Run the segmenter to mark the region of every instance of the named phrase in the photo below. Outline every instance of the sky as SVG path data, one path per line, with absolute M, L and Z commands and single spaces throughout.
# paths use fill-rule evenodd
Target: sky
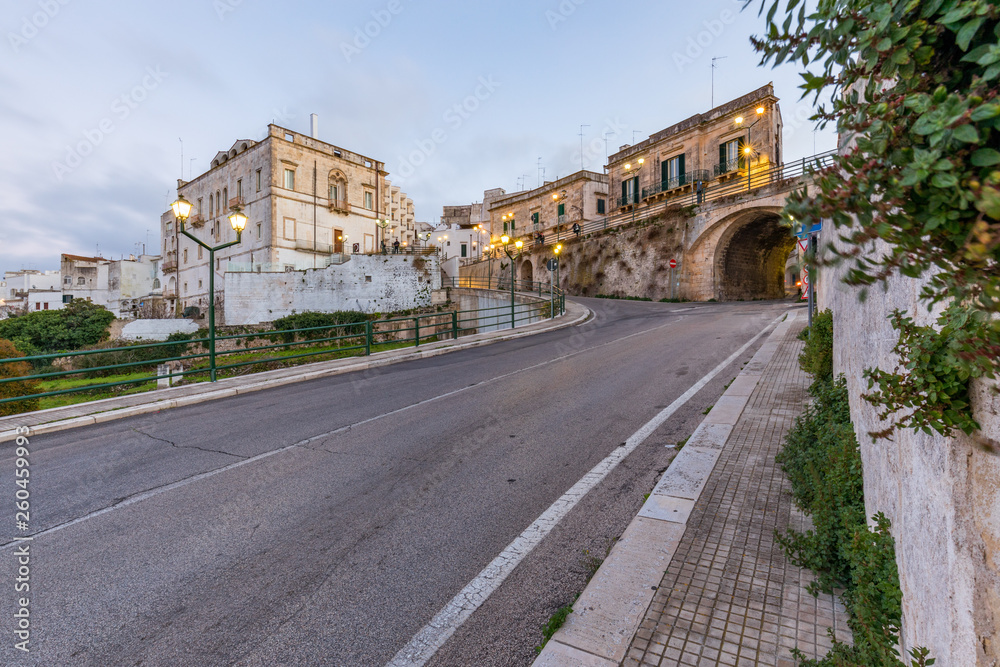
M 309 0 L 176 0 L 159 3 L 94 0 L 3 0 L 0 38 L 0 271 L 58 269 L 60 253 L 118 258 L 143 249 L 159 254 L 159 218 L 176 196 L 176 180 L 205 172 L 213 156 L 239 139 L 263 139 L 270 122 L 308 134 L 311 112 L 319 115 L 319 139 L 384 162 L 390 179 L 413 198 L 417 220 L 437 223 L 445 206 L 479 202 L 487 189 L 526 190 L 584 168 L 601 172 L 607 154 L 713 106 L 713 57 L 715 106 L 773 81 L 784 119 L 786 161 L 837 147 L 833 129 L 813 131 L 811 100 L 801 100 L 796 67 L 761 67 L 748 38 L 764 31 L 757 1 L 744 12 L 742 0 L 683 3 L 672 0 L 566 0 L 451 2 L 404 0 L 313 1 Z

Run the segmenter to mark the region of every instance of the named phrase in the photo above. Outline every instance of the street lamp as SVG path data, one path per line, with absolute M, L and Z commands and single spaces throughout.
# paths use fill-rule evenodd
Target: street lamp
M 556 256 L 556 286 L 560 288 L 559 271 L 560 266 L 559 256 L 561 252 L 562 248 L 562 244 L 557 244 L 554 249 L 554 252 Z
M 514 256 L 511 255 L 509 248 L 511 238 L 505 234 L 500 239 L 504 249 L 505 254 L 508 256 L 511 273 L 511 317 L 512 329 L 516 327 L 515 299 L 515 281 Z M 517 240 L 514 244 L 518 252 L 518 258 L 520 258 L 523 245 L 522 240 Z
M 385 231 L 391 222 L 387 219 L 376 219 L 375 223 L 377 227 L 381 228 L 382 232 L 382 238 L 381 245 L 382 249 L 383 255 L 386 252 L 384 247 L 385 243 Z
M 247 218 L 241 211 L 239 207 L 234 207 L 228 218 L 232 227 L 236 232 L 237 240 L 212 247 L 186 230 L 185 223 L 190 215 L 192 205 L 181 195 L 172 205 L 174 214 L 179 223 L 180 232 L 200 246 L 208 250 L 209 254 L 209 290 L 210 294 L 209 313 L 209 346 L 210 376 L 211 382 L 215 382 L 217 378 L 216 366 L 215 301 L 214 285 L 215 267 L 215 252 L 241 243 L 241 237 L 247 222 Z
M 745 143 L 742 152 L 747 165 L 748 183 L 748 192 L 751 188 L 751 183 L 752 173 L 750 160 L 755 152 L 751 142 L 751 129 L 762 120 L 766 110 L 764 106 L 758 106 L 755 111 L 757 118 L 754 122 L 747 127 L 747 131 Z M 737 126 L 742 126 L 745 121 L 744 116 L 738 116 L 733 120 Z

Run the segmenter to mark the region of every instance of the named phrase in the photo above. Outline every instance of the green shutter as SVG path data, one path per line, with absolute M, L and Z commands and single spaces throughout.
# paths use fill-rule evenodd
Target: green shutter
M 726 143 L 720 143 L 719 148 L 719 174 L 724 173 L 727 169 L 726 165 L 727 161 L 726 147 Z
M 565 204 L 560 203 L 558 206 L 558 215 L 562 217 L 565 213 Z
M 506 222 L 503 223 L 503 228 L 504 234 L 507 234 L 508 230 L 508 223 Z
M 622 193 L 621 197 L 622 205 L 627 204 L 627 181 L 623 180 L 621 184 Z
M 661 185 L 662 189 L 666 190 L 669 186 L 668 182 L 669 180 L 669 160 L 668 160 L 661 163 Z
M 746 160 L 744 154 L 744 150 L 747 145 L 745 138 L 740 138 L 738 141 L 738 146 L 737 150 L 738 154 L 738 164 L 740 169 L 745 168 L 746 164 Z

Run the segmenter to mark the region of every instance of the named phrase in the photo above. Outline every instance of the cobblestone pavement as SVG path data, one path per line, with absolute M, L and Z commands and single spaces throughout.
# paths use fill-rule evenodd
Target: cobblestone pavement
M 796 364 L 802 344 L 794 337 L 800 327 L 793 327 L 781 344 L 754 391 L 690 517 L 686 531 L 622 663 L 629 666 L 666 665 L 759 665 L 794 667 L 791 648 L 798 648 L 808 657 L 822 657 L 832 646 L 826 628 L 833 628 L 839 641 L 850 641 L 844 608 L 833 595 L 811 596 L 804 588 L 812 579 L 811 573 L 789 563 L 774 538 L 775 530 L 806 529 L 810 520 L 793 506 L 790 485 L 774 460 L 787 432 L 807 399 L 808 378 Z

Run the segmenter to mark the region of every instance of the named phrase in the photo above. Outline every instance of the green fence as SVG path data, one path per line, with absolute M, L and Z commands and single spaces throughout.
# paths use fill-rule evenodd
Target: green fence
M 132 393 L 155 388 L 154 381 L 181 378 L 206 381 L 214 371 L 228 377 L 308 362 L 367 355 L 384 350 L 407 347 L 489 331 L 517 327 L 560 315 L 565 311 L 565 294 L 547 283 L 507 280 L 484 281 L 464 279 L 446 282 L 444 286 L 476 289 L 482 296 L 506 300 L 502 305 L 464 310 L 458 309 L 426 314 L 288 330 L 271 330 L 251 333 L 217 336 L 213 344 L 208 337 L 138 345 L 0 359 L 0 396 L 9 395 L 4 386 L 9 383 L 33 383 L 39 391 L 0 399 L 0 405 L 79 393 Z M 64 388 L 54 384 L 72 384 Z

